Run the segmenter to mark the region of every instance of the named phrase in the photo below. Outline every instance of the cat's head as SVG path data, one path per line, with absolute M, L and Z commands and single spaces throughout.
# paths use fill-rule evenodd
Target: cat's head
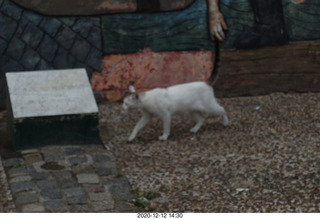
M 134 82 L 130 82 L 129 87 L 129 91 L 126 95 L 123 101 L 123 106 L 122 106 L 124 110 L 127 110 L 131 108 L 138 108 L 140 104 L 139 97 L 134 87 Z
M 124 110 L 127 110 L 131 108 L 138 108 L 140 105 L 139 96 L 136 94 L 127 94 L 123 101 L 123 105 L 122 106 Z

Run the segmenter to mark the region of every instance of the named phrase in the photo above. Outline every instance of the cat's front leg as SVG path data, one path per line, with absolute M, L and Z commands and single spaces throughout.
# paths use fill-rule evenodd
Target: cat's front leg
M 151 117 L 151 115 L 147 113 L 144 113 L 140 120 L 139 121 L 136 125 L 131 134 L 129 138 L 128 139 L 129 142 L 133 140 L 136 136 L 139 131 L 150 121 Z
M 171 115 L 169 114 L 167 114 L 162 116 L 163 124 L 163 135 L 159 136 L 159 138 L 158 139 L 162 141 L 168 140 L 166 139 L 169 137 L 170 133 L 171 117 Z

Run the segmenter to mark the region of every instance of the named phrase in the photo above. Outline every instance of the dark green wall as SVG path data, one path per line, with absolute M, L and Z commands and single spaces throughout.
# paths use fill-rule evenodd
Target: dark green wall
M 122 14 L 102 16 L 102 29 L 104 41 L 104 54 L 123 54 L 136 52 L 146 47 L 150 47 L 154 51 L 182 51 L 199 50 L 203 49 L 208 50 L 212 49 L 213 45 L 209 37 L 207 22 L 207 7 L 206 0 L 197 0 L 188 8 L 181 11 L 153 14 Z M 320 39 L 320 3 L 316 0 L 307 0 L 302 4 L 294 4 L 289 0 L 283 0 L 284 15 L 288 33 L 291 41 Z M 220 0 L 220 8 L 224 15 L 229 28 L 227 35 L 227 39 L 222 47 L 226 48 L 232 48 L 235 38 L 249 28 L 253 26 L 253 14 L 248 0 Z

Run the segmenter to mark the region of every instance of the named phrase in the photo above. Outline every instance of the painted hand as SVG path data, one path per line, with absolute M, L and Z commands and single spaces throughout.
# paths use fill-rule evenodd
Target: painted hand
M 224 19 L 223 14 L 218 10 L 214 10 L 216 11 L 209 11 L 209 27 L 210 35 L 212 40 L 218 39 L 220 41 L 224 41 L 225 39 L 224 29 L 225 30 L 229 29 L 228 28 Z

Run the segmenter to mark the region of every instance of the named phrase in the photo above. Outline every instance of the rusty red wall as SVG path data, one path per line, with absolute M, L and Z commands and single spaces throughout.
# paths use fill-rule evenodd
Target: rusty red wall
M 94 72 L 92 76 L 91 82 L 94 92 L 100 92 L 103 98 L 105 98 L 109 101 L 116 101 L 120 100 L 128 89 L 128 85 L 129 81 L 134 81 L 136 82 L 135 86 L 138 92 L 150 89 L 156 87 L 166 87 L 175 84 L 199 80 L 205 80 L 209 76 L 213 66 L 212 57 L 213 55 L 211 51 L 169 52 L 154 52 L 147 48 L 137 53 L 124 55 L 114 55 L 106 56 L 103 60 L 103 68 L 102 73 Z

